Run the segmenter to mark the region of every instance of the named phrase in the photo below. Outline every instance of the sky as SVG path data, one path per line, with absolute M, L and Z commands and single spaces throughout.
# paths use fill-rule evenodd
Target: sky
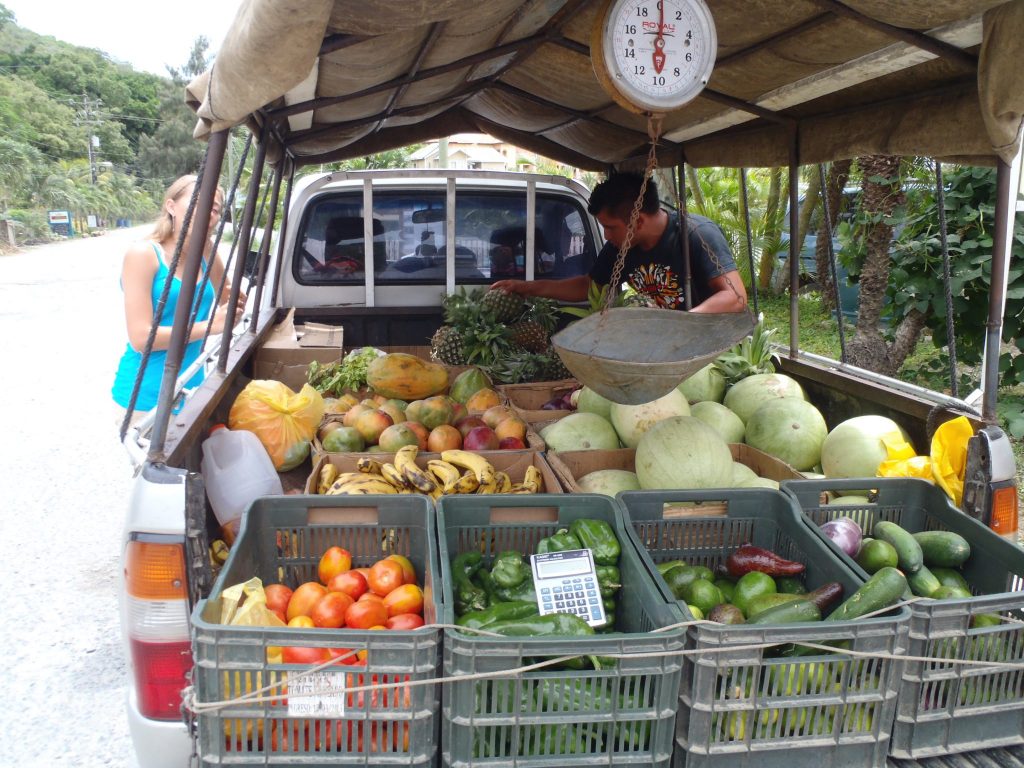
M 170 3 L 158 3 L 148 0 L 133 3 L 126 0 L 0 0 L 15 15 L 18 26 L 75 45 L 99 49 L 117 60 L 129 63 L 137 70 L 167 76 L 166 64 L 178 68 L 187 62 L 194 40 L 202 34 L 210 41 L 209 55 L 215 54 L 242 0 L 176 0 Z

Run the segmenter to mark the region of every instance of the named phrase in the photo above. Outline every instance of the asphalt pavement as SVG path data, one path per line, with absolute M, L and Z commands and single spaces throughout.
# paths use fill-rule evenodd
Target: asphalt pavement
M 118 441 L 110 390 L 116 365 L 126 340 L 119 276 L 122 256 L 128 244 L 146 233 L 146 228 L 110 231 L 107 235 L 32 247 L 0 258 L 0 345 L 3 361 L 0 389 L 3 417 L 0 433 L 0 539 L 5 550 L 0 562 L 0 581 L 9 591 L 2 618 L 2 646 L 6 651 L 4 696 L 0 708 L 5 736 L 0 765 L 26 768 L 61 766 L 135 766 L 125 714 L 127 672 L 118 617 L 117 586 L 120 536 L 132 471 L 126 454 Z

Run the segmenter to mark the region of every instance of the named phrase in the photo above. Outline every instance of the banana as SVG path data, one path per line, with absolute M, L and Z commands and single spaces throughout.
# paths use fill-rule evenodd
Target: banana
M 385 480 L 397 490 L 402 490 L 407 487 L 407 483 L 403 475 L 394 464 L 388 463 L 381 464 L 381 474 Z
M 507 473 L 503 471 L 498 471 L 495 473 L 496 493 L 506 493 L 510 492 L 512 485 L 511 479 Z
M 486 485 L 493 482 L 495 472 L 494 468 L 484 457 L 469 451 L 458 449 L 442 451 L 441 459 L 458 467 L 462 467 L 473 471 L 481 485 Z
M 471 470 L 467 470 L 454 482 L 445 486 L 443 490 L 444 494 L 470 494 L 475 492 L 479 486 L 479 482 L 476 476 Z
M 522 483 L 513 484 L 509 492 L 510 494 L 519 495 L 528 494 L 533 494 L 533 491 Z
M 482 483 L 479 486 L 476 492 L 478 494 L 492 494 L 496 493 L 499 486 L 499 482 L 496 476 L 493 476 L 488 482 Z
M 396 488 L 382 477 L 374 475 L 368 475 L 360 473 L 343 473 L 327 492 L 327 495 L 370 494 L 393 494 L 397 492 Z
M 357 469 L 362 473 L 374 475 L 381 475 L 381 463 L 376 459 L 369 457 L 360 457 L 357 462 Z
M 212 566 L 217 567 L 225 563 L 230 551 L 226 543 L 221 538 L 213 541 L 210 547 L 210 557 Z
M 401 447 L 395 454 L 395 466 L 407 482 L 422 493 L 430 494 L 437 486 L 431 474 L 420 468 L 414 461 L 419 447 L 410 445 Z
M 454 483 L 461 477 L 461 473 L 459 469 L 448 462 L 440 460 L 434 459 L 427 462 L 427 468 L 436 479 L 438 485 L 444 487 Z
M 540 493 L 543 488 L 543 482 L 540 470 L 532 465 L 527 467 L 524 476 L 523 485 L 530 489 L 530 493 Z
M 322 466 L 320 470 L 316 492 L 321 495 L 326 493 L 338 476 L 338 470 L 334 465 L 328 462 Z

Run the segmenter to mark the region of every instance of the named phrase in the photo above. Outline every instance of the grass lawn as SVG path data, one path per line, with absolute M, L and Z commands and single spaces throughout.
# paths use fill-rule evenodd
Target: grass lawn
M 817 293 L 804 293 L 799 299 L 800 334 L 799 341 L 802 350 L 838 360 L 840 356 L 839 334 L 836 319 L 823 309 Z M 924 387 L 949 393 L 949 372 L 941 357 L 941 350 L 935 347 L 929 335 L 919 341 L 913 354 L 909 356 L 901 368 L 897 378 Z M 759 309 L 763 313 L 766 327 L 778 329 L 774 342 L 789 347 L 789 296 L 759 298 Z M 1002 427 L 1007 430 L 1006 414 L 1024 411 L 1024 386 L 1000 388 L 999 396 Z M 1020 518 L 1020 530 L 1024 534 L 1024 440 L 1011 438 L 1017 471 Z M 849 321 L 844 320 L 844 330 L 848 342 L 855 330 Z M 974 380 L 981 380 L 975 370 Z

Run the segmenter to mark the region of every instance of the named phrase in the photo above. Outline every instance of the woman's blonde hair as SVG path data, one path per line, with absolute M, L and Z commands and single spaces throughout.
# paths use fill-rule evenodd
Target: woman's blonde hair
M 197 175 L 189 174 L 178 178 L 169 186 L 164 195 L 160 208 L 160 212 L 150 236 L 151 239 L 159 243 L 171 236 L 174 230 L 174 223 L 170 214 L 166 208 L 167 201 L 173 202 L 190 193 L 197 180 Z M 221 202 L 224 197 L 224 190 L 218 186 L 217 194 Z

